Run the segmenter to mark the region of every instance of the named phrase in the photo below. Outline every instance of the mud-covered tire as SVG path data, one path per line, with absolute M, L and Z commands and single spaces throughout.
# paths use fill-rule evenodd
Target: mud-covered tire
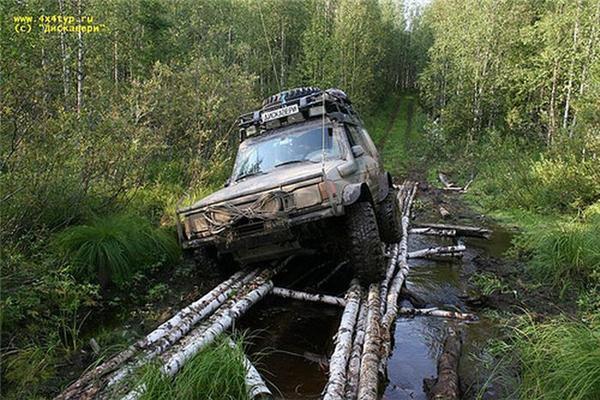
M 390 188 L 388 195 L 379 205 L 377 212 L 377 217 L 380 236 L 382 241 L 389 244 L 399 242 L 402 236 L 401 225 L 402 214 L 400 208 L 397 198 L 397 190 Z
M 382 243 L 380 239 L 376 216 L 372 205 L 368 202 L 359 202 L 347 207 L 346 223 L 349 252 L 348 251 L 349 259 L 355 275 L 363 285 L 381 281 L 385 274 L 385 263 Z
M 284 91 L 270 96 L 263 101 L 263 107 L 265 107 L 282 102 L 283 98 L 285 101 L 294 99 L 312 94 L 321 92 L 321 89 L 314 87 L 301 87 Z

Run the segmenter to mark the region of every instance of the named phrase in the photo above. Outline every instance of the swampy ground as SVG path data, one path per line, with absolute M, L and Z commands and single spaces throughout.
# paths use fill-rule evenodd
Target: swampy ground
M 515 230 L 481 213 L 461 194 L 441 190 L 431 178 L 430 160 L 422 155 L 423 141 L 421 134 L 425 118 L 413 93 L 389 98 L 375 115 L 366 118 L 366 124 L 379 149 L 387 170 L 391 171 L 397 184 L 408 178 L 419 182 L 419 190 L 413 206 L 412 222 L 455 223 L 485 227 L 494 231 L 489 239 L 465 238 L 466 252 L 461 259 L 410 260 L 411 271 L 400 301 L 419 307 L 434 307 L 476 313 L 480 319 L 472 324 L 431 317 L 399 318 L 395 326 L 393 351 L 387 370 L 388 380 L 382 390 L 384 400 L 427 399 L 424 381 L 436 377 L 437 360 L 449 327 L 459 331 L 464 344 L 458 372 L 464 399 L 504 399 L 517 397 L 519 371 L 517 363 L 507 360 L 499 349 L 506 334 L 506 323 L 515 315 L 540 316 L 575 312 L 568 298 L 558 301 L 550 289 L 525 282 L 520 271 L 523 267 L 517 257 L 506 257 Z M 243 333 L 247 353 L 280 399 L 318 399 L 327 380 L 328 358 L 333 349 L 333 339 L 341 314 L 340 308 L 267 296 L 236 323 L 235 332 Z M 108 355 L 129 342 L 128 338 L 140 336 L 219 283 L 221 277 L 215 272 L 199 270 L 188 264 L 182 264 L 172 271 L 155 276 L 150 294 L 137 300 L 117 314 L 108 309 L 103 320 L 97 320 L 104 327 L 99 340 L 97 331 L 90 330 L 100 342 L 118 343 L 102 350 Z M 319 254 L 296 258 L 284 273 L 275 278 L 275 285 L 301 290 L 343 296 L 352 277 L 346 266 L 328 280 L 322 281 L 340 261 Z M 85 348 L 68 361 L 62 380 L 72 380 L 98 356 Z M 410 235 L 408 251 L 433 246 L 450 244 L 454 239 L 429 236 Z M 450 215 L 443 219 L 439 211 L 440 205 L 449 211 Z

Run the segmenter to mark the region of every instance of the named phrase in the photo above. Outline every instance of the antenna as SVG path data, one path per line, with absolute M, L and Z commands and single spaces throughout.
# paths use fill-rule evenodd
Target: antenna
M 322 108 L 323 106 L 322 115 L 322 150 L 321 167 L 321 171 L 323 176 L 323 180 L 325 180 L 325 145 L 326 141 L 325 132 L 325 97 L 326 93 L 324 90 L 322 93 Z

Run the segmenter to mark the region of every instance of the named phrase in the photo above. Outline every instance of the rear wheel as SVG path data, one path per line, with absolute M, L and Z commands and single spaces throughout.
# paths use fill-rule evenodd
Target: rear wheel
M 402 217 L 401 212 L 397 198 L 397 190 L 390 188 L 388 195 L 379 205 L 377 215 L 379 230 L 382 241 L 389 244 L 400 242 L 402 233 L 401 230 L 401 219 Z
M 348 254 L 355 275 L 361 282 L 364 285 L 380 281 L 385 275 L 385 264 L 382 243 L 380 239 L 376 216 L 372 205 L 368 202 L 359 202 L 352 205 L 347 208 L 346 222 L 349 250 Z

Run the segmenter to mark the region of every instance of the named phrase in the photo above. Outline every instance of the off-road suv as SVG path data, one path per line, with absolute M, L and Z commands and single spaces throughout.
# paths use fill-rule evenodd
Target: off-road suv
M 390 174 L 384 170 L 376 148 L 346 94 L 338 89 L 323 90 L 310 87 L 289 90 L 266 98 L 260 110 L 239 117 L 240 144 L 231 176 L 223 188 L 194 204 L 178 210 L 178 233 L 184 251 L 204 259 L 232 259 L 237 262 L 248 263 L 281 257 L 308 248 L 328 246 L 335 242 L 344 248 L 356 276 L 364 283 L 376 282 L 384 274 L 385 266 L 382 242 L 392 243 L 399 240 L 400 215 Z

